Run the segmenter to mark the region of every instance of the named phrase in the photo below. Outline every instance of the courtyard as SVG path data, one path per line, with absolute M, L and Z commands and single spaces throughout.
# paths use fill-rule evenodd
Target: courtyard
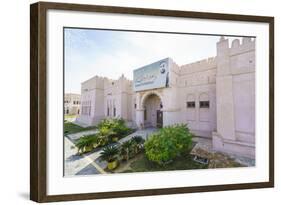
M 144 150 L 145 149 L 141 149 L 132 156 L 130 156 L 125 160 L 121 157 L 118 161 L 118 165 L 112 169 L 108 168 L 108 162 L 101 157 L 106 147 L 119 147 L 134 140 L 135 137 L 141 137 L 144 143 L 153 135 L 159 132 L 159 128 L 149 128 L 136 130 L 118 140 L 101 147 L 96 147 L 86 152 L 79 152 L 79 148 L 77 146 L 77 142 L 85 136 L 93 136 L 100 132 L 97 127 L 76 129 L 80 127 L 75 127 L 74 133 L 65 133 L 64 139 L 65 153 L 64 160 L 65 158 L 64 176 L 78 176 L 100 174 L 125 173 L 138 172 L 168 171 L 177 170 L 211 169 L 212 168 L 224 168 L 247 167 L 255 166 L 255 160 L 245 157 L 238 156 L 233 154 L 228 154 L 214 151 L 212 148 L 212 143 L 210 139 L 202 137 L 193 137 L 191 145 L 189 149 L 181 155 L 177 156 L 170 162 L 164 165 L 158 164 L 148 159 Z M 70 124 L 66 125 L 69 127 Z

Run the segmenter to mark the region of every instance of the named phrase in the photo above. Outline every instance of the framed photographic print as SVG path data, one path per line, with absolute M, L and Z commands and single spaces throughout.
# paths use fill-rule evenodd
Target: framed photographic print
M 31 148 L 30 153 L 31 165 L 30 190 L 31 201 L 44 202 L 185 193 L 274 187 L 274 17 L 210 13 L 73 4 L 39 2 L 31 5 L 30 31 L 31 93 Z

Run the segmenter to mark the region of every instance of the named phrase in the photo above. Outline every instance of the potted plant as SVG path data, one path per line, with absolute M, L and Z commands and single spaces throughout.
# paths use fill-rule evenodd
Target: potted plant
M 112 139 L 112 142 L 118 142 L 119 138 L 117 135 L 113 135 L 111 139 Z
M 92 151 L 94 143 L 95 144 L 97 144 L 97 136 L 93 135 L 87 135 L 89 136 L 84 136 L 79 139 L 76 143 L 76 147 L 78 148 L 78 153 L 84 153 Z
M 119 150 L 117 146 L 105 146 L 107 147 L 103 148 L 102 152 L 100 154 L 101 159 L 107 161 L 108 165 L 107 163 L 107 167 L 110 171 L 111 170 L 115 169 L 118 165 L 118 158 Z

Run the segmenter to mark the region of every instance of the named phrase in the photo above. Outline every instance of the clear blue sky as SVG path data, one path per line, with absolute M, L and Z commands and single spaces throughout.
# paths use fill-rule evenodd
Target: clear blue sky
M 132 79 L 133 70 L 142 66 L 167 57 L 171 57 L 178 65 L 186 64 L 216 55 L 216 43 L 220 37 L 216 36 L 190 35 L 182 34 L 144 33 L 140 32 L 108 31 L 104 30 L 84 29 L 73 29 L 67 28 L 64 33 L 65 37 L 65 93 L 80 93 L 81 83 L 82 82 L 96 75 L 102 76 L 114 79 L 119 78 L 123 73 L 127 78 Z

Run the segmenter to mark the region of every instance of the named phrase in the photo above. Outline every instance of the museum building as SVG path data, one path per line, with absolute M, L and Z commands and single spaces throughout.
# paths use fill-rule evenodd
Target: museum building
M 79 115 L 80 113 L 80 94 L 67 93 L 65 94 L 64 95 L 64 114 L 67 115 Z
M 140 68 L 133 70 L 133 81 L 128 79 L 123 75 L 116 80 L 96 76 L 86 81 L 81 84 L 81 111 L 75 123 L 85 126 L 96 125 L 101 119 L 120 117 L 126 120 L 131 126 L 135 126 L 141 129 L 148 127 L 159 127 L 181 123 L 186 123 L 192 132 L 197 136 L 209 138 L 212 140 L 213 148 L 215 150 L 232 153 L 254 158 L 255 154 L 255 39 L 247 38 L 242 38 L 242 42 L 238 39 L 233 40 L 230 47 L 228 39 L 222 37 L 217 44 L 217 56 L 185 65 L 178 65 L 170 58 L 163 59 Z

